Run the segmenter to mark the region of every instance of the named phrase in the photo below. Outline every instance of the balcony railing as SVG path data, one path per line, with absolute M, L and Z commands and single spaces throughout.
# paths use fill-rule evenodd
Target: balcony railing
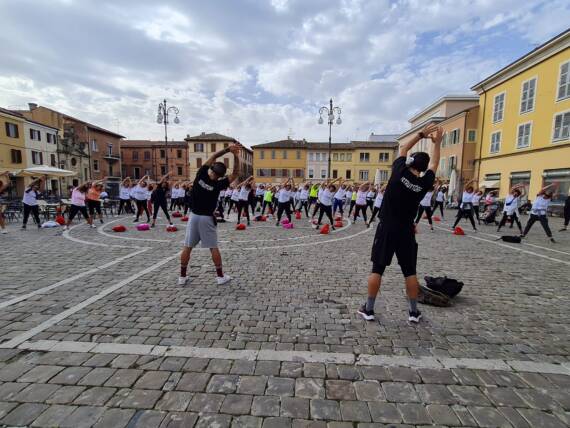
M 106 153 L 104 156 L 105 159 L 109 161 L 120 161 L 120 155 L 112 153 Z

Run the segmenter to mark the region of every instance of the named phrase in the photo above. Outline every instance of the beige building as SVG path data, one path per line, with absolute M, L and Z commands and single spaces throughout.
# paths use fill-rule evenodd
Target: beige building
M 227 147 L 233 143 L 239 143 L 239 141 L 231 137 L 216 133 L 207 133 L 203 132 L 199 135 L 191 137 L 189 135 L 184 139 L 188 144 L 188 151 L 189 173 L 191 178 L 195 177 L 198 170 L 214 153 Z M 239 179 L 245 179 L 253 174 L 253 151 L 245 146 L 240 152 L 239 165 Z M 224 162 L 229 172 L 233 170 L 234 157 L 230 152 L 219 159 L 219 161 Z

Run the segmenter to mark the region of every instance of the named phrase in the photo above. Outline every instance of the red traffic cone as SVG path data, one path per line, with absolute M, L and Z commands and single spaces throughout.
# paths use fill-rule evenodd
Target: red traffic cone
M 298 210 L 295 214 L 295 218 L 296 220 L 300 220 L 301 218 L 301 212 L 299 211 Z
M 126 231 L 126 227 L 123 225 L 117 225 L 112 228 L 112 230 L 115 232 L 124 232 Z
M 335 221 L 342 221 L 342 217 L 341 215 L 337 215 L 335 218 Z
M 336 221 L 334 225 L 336 229 L 337 228 L 342 228 L 343 226 L 343 222 L 341 221 Z
M 454 228 L 453 234 L 456 235 L 461 236 L 465 235 L 464 230 L 460 227 L 458 226 Z
M 169 232 L 175 232 L 179 229 L 175 226 L 173 225 L 169 225 L 166 227 L 166 231 Z
M 236 226 L 236 230 L 244 230 L 246 229 L 246 225 L 241 223 Z
M 441 218 L 438 216 L 433 216 L 432 219 L 433 217 L 433 221 L 440 222 L 441 222 Z
M 329 234 L 330 228 L 331 227 L 327 224 L 326 224 L 321 228 L 320 233 L 321 234 Z

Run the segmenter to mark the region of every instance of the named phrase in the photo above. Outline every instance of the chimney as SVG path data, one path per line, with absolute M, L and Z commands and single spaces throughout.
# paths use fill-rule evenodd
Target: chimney
M 29 109 L 31 111 L 35 110 L 38 106 L 36 103 L 28 103 Z
M 206 134 L 207 133 L 203 132 L 202 131 L 201 136 L 205 136 Z

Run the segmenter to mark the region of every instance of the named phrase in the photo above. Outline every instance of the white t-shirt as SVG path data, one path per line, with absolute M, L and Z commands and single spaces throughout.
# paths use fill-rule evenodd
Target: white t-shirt
M 319 188 L 318 190 L 318 194 L 317 198 L 319 201 L 320 203 L 320 199 L 322 194 L 324 190 L 323 188 Z
M 231 197 L 231 196 L 233 192 L 234 191 L 230 188 L 228 188 L 225 192 L 225 197 Z
M 367 192 L 362 191 L 358 191 L 357 194 L 356 201 L 356 205 L 366 205 L 366 198 Z
M 464 208 L 466 204 L 472 204 L 472 201 L 473 193 L 471 193 L 464 191 L 462 195 L 462 200 L 460 208 Z
M 284 188 L 278 191 L 278 202 L 281 203 L 286 203 L 290 201 L 292 193 L 292 191 L 289 191 Z
M 126 187 L 121 185 L 119 195 L 120 199 L 125 200 L 131 199 L 130 198 L 130 188 Z
M 378 192 L 377 196 L 376 197 L 374 202 L 374 206 L 375 208 L 379 208 L 381 207 L 384 195 L 382 192 Z
M 436 201 L 439 202 L 444 202 L 445 198 L 445 196 L 444 192 L 440 191 L 439 190 L 436 196 Z
M 247 201 L 249 196 L 250 191 L 251 190 L 245 187 L 247 186 L 243 186 L 240 191 L 239 194 L 239 200 L 243 201 Z
M 420 201 L 420 205 L 424 207 L 427 207 L 431 206 L 431 200 L 434 192 L 430 191 L 425 194 L 424 198 Z
M 309 192 L 308 190 L 303 188 L 300 192 L 300 200 L 305 201 L 309 200 L 308 199 Z
M 240 189 L 233 189 L 231 197 L 232 202 L 233 201 L 238 201 L 239 199 L 239 197 Z
M 108 192 L 104 191 L 102 193 L 101 191 L 100 198 L 101 199 L 105 199 L 109 198 Z
M 506 197 L 503 212 L 510 216 L 517 212 L 518 207 L 519 203 L 519 196 L 515 197 L 514 195 L 510 194 Z
M 255 195 L 256 197 L 263 196 L 263 195 L 265 191 L 265 190 L 259 187 L 256 190 Z
M 27 188 L 25 192 L 24 193 L 22 201 L 23 203 L 30 206 L 34 206 L 38 205 L 37 199 L 38 193 L 34 190 Z
M 531 212 L 531 214 L 538 215 L 545 215 L 547 214 L 547 210 L 550 203 L 550 199 L 545 198 L 541 195 L 535 199 L 532 205 Z
M 137 200 L 147 200 L 147 196 L 148 190 L 147 192 L 147 187 L 143 187 L 137 184 L 132 190 L 132 196 Z
M 85 199 L 86 195 L 78 190 L 78 188 L 74 188 L 72 192 L 71 197 L 71 203 L 76 206 L 84 207 L 85 205 Z
M 347 201 L 349 201 L 353 198 L 352 197 L 353 192 L 349 190 L 350 191 L 346 191 L 345 196 Z
M 472 197 L 472 202 L 473 206 L 479 206 L 482 195 L 476 194 L 474 193 Z
M 371 200 L 375 198 L 375 193 L 374 191 L 371 191 L 367 192 L 366 198 L 369 200 Z
M 321 193 L 320 197 L 319 198 L 322 205 L 327 206 L 331 206 L 333 197 L 334 194 L 327 189 L 324 189 Z
M 344 199 L 346 195 L 346 190 L 341 188 L 340 187 L 334 195 L 334 198 L 341 201 L 344 200 Z

